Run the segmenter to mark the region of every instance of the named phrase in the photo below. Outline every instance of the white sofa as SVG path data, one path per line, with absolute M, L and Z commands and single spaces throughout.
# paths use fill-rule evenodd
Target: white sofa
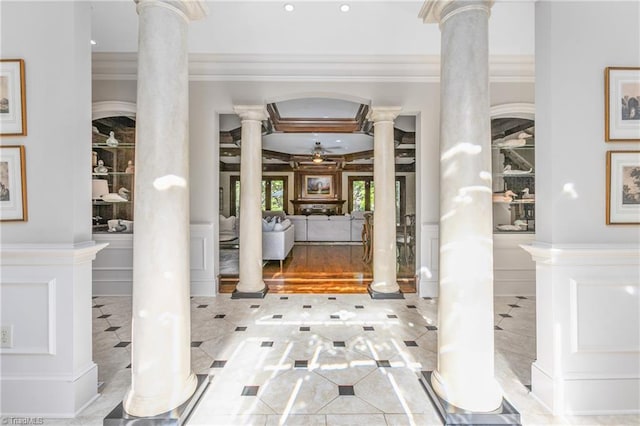
M 262 231 L 262 256 L 263 260 L 280 260 L 280 268 L 282 269 L 284 259 L 287 257 L 294 245 L 295 224 L 291 224 L 282 230 L 266 231 Z
M 363 212 L 353 212 L 352 215 L 333 215 L 329 216 L 325 215 L 290 215 L 286 217 L 296 226 L 295 237 L 295 241 L 301 241 L 310 242 L 314 241 L 353 242 L 361 242 L 362 238 L 362 228 L 364 223 Z

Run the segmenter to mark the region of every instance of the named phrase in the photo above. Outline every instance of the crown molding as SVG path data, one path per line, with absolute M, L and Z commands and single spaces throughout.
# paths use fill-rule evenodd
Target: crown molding
M 440 79 L 440 57 L 435 55 L 245 55 L 189 54 L 189 81 L 233 81 L 298 82 L 402 82 L 437 83 Z M 92 80 L 137 80 L 137 52 L 129 53 L 94 53 L 92 57 Z M 534 56 L 493 55 L 489 59 L 490 82 L 534 83 L 535 71 Z

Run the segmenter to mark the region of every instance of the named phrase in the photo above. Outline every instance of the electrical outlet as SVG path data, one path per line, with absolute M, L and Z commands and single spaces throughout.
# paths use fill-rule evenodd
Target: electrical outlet
M 0 328 L 0 348 L 13 348 L 13 325 L 2 325 Z

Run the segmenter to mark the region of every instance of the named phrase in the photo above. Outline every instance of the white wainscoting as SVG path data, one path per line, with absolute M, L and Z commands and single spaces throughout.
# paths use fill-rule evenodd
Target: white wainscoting
M 537 359 L 532 367 L 532 393 L 556 415 L 583 414 L 623 414 L 640 412 L 640 261 L 640 245 L 554 245 L 535 243 L 525 246 L 537 264 L 536 324 L 537 328 Z
M 13 347 L 0 349 L 0 380 L 2 388 L 0 403 L 3 415 L 20 416 L 73 417 L 97 397 L 97 367 L 92 360 L 92 334 L 91 263 L 96 253 L 105 246 L 88 242 L 83 244 L 55 245 L 14 244 L 1 246 L 0 267 L 0 308 L 2 325 L 13 326 Z
M 104 233 L 93 235 L 95 242 L 110 244 L 99 253 L 93 265 L 93 295 L 132 295 L 133 267 L 133 234 Z M 195 296 L 216 296 L 216 281 L 213 256 L 214 250 L 213 225 L 209 223 L 192 223 L 190 227 L 191 239 L 190 251 L 191 273 L 191 294 Z
M 523 295 L 535 295 L 536 276 L 535 271 L 535 265 L 530 256 L 520 245 L 534 242 L 534 234 L 494 234 L 494 294 L 500 296 Z M 439 224 L 429 223 L 422 223 L 420 229 L 420 258 L 421 262 L 417 269 L 419 281 L 419 293 L 421 297 L 435 297 L 438 293 L 439 232 Z

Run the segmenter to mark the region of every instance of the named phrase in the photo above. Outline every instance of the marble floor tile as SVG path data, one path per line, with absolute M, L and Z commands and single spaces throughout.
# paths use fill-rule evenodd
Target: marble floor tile
M 386 426 L 387 424 L 383 414 L 343 414 L 329 414 L 326 416 L 327 420 L 327 425 L 336 426 L 357 426 L 361 425 L 374 426 Z
M 266 426 L 326 426 L 326 416 L 322 415 L 303 415 L 296 414 L 292 415 L 271 415 L 267 416 Z
M 214 297 L 195 297 L 191 299 L 191 341 L 203 342 L 191 349 L 192 368 L 195 372 L 212 374 L 211 384 L 187 425 L 440 425 L 440 421 L 418 380 L 418 372 L 436 369 L 438 331 L 427 327 L 437 327 L 437 298 L 426 299 L 407 293 L 404 300 L 372 300 L 366 295 L 286 295 L 268 294 L 266 298 L 257 300 L 231 300 L 227 294 Z M 524 425 L 640 425 L 640 416 L 551 416 L 529 391 L 532 363 L 535 358 L 535 297 L 498 296 L 494 299 L 495 319 L 503 330 L 495 332 L 496 362 L 496 377 L 509 401 L 520 410 Z M 47 420 L 45 424 L 79 426 L 102 425 L 102 420 L 123 398 L 131 382 L 131 346 L 114 348 L 117 343 L 131 341 L 131 297 L 100 296 L 92 300 L 94 305 L 103 305 L 92 309 L 93 356 L 98 366 L 98 379 L 104 382 L 100 397 L 75 419 Z M 257 386 L 257 395 L 242 396 L 246 386 Z M 246 327 L 246 331 L 235 331 L 238 326 Z M 364 331 L 363 326 L 373 327 L 373 331 Z M 120 327 L 112 331 L 104 331 L 111 327 Z

